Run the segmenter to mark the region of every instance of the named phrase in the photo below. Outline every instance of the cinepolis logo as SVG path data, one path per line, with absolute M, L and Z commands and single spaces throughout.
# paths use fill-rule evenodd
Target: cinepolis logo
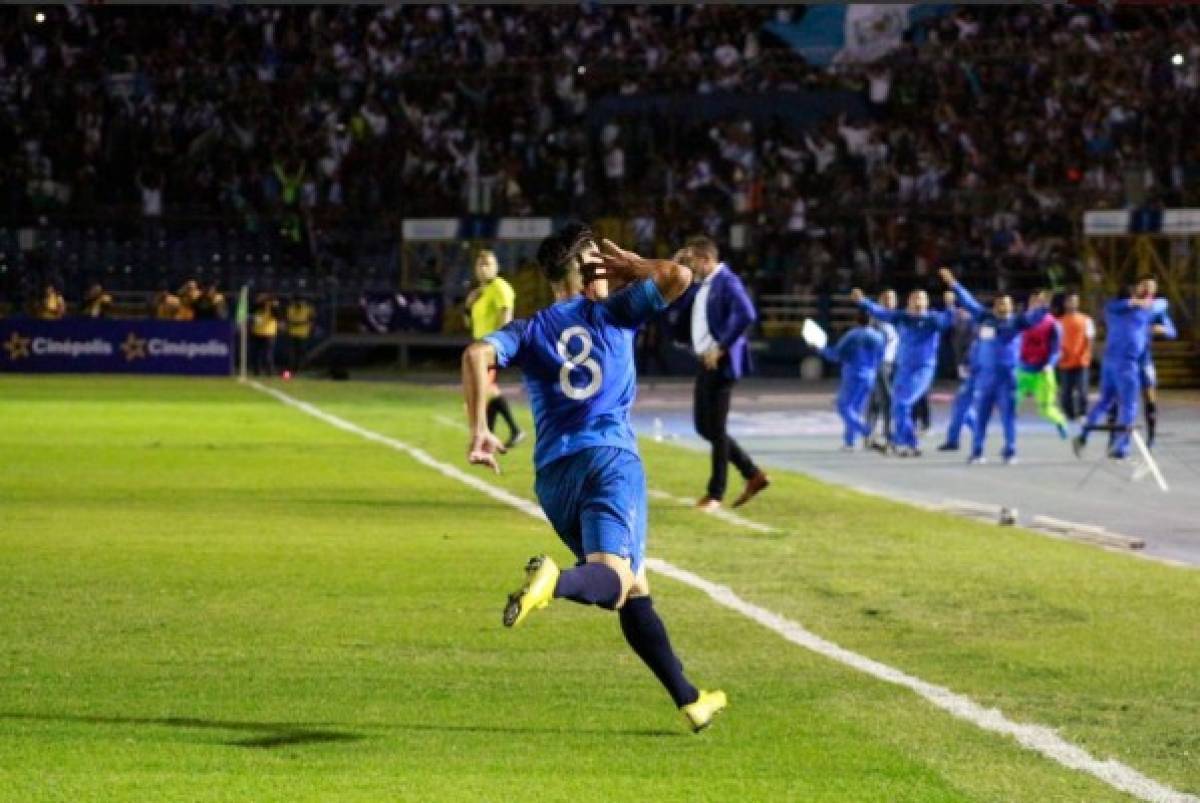
M 14 331 L 3 345 L 8 354 L 9 360 L 14 361 L 24 358 L 28 358 L 30 355 L 31 338 L 23 337 L 18 332 Z
M 158 337 L 145 338 L 130 330 L 120 343 L 101 337 L 94 337 L 87 340 L 41 336 L 25 336 L 14 330 L 0 345 L 9 362 L 44 356 L 75 359 L 93 357 L 112 357 L 120 350 L 126 363 L 156 358 L 182 358 L 188 360 L 211 358 L 229 358 L 232 350 L 228 344 L 216 339 L 201 342 L 169 339 Z
M 87 340 L 57 339 L 43 336 L 25 337 L 14 331 L 3 345 L 11 361 L 40 356 L 65 356 L 73 358 L 84 356 L 112 356 L 113 348 L 110 343 L 100 338 L 94 338 Z
M 213 338 L 205 342 L 185 341 L 174 341 L 162 338 L 140 338 L 134 332 L 130 332 L 120 347 L 124 354 L 127 362 L 137 359 L 160 357 L 180 357 L 191 360 L 198 358 L 225 358 L 230 356 L 229 345 Z
M 150 356 L 173 357 L 183 357 L 187 359 L 223 357 L 229 357 L 231 353 L 229 345 L 219 340 L 211 339 L 205 342 L 175 341 L 158 338 L 153 338 L 148 341 L 148 349 Z

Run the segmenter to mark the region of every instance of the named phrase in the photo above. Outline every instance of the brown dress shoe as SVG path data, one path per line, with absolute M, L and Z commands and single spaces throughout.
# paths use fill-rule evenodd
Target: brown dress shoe
M 746 485 L 743 491 L 733 504 L 735 508 L 745 504 L 756 495 L 770 486 L 770 480 L 761 470 L 747 481 Z
M 721 500 L 706 496 L 704 496 L 698 500 L 695 506 L 697 509 L 703 512 L 713 512 L 721 508 Z

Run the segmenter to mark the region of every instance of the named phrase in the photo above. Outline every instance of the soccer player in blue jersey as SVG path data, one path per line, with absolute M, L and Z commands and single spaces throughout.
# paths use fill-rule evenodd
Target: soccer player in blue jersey
M 894 453 L 901 457 L 920 456 L 913 418 L 913 407 L 929 389 L 934 377 L 941 334 L 953 326 L 954 310 L 930 311 L 928 294 L 923 290 L 914 290 L 908 295 L 906 310 L 888 309 L 867 299 L 859 288 L 851 291 L 851 301 L 877 319 L 894 324 L 899 332 L 899 346 L 896 370 L 892 392 L 892 420 Z
M 984 462 L 983 450 L 992 410 L 998 408 L 1004 437 L 1002 458 L 1008 465 L 1016 461 L 1016 426 L 1017 374 L 1021 333 L 1038 324 L 1048 313 L 1048 298 L 1039 292 L 1031 296 L 1026 313 L 1015 315 L 1012 297 L 1006 294 L 997 296 L 990 311 L 983 307 L 953 276 L 947 269 L 942 269 L 942 277 L 951 287 L 959 304 L 971 314 L 978 324 L 974 371 L 975 376 L 974 389 L 975 423 L 970 463 L 976 464 Z
M 1153 447 L 1156 438 L 1157 422 L 1157 377 L 1152 352 L 1152 338 L 1148 338 L 1145 348 L 1139 362 L 1139 369 L 1147 437 L 1146 444 L 1148 448 Z M 1151 334 L 1160 336 L 1166 339 L 1176 339 L 1177 331 L 1165 305 L 1160 305 L 1153 314 L 1151 320 Z M 1148 277 L 1139 281 L 1136 292 L 1139 298 L 1155 299 L 1157 291 L 1157 280 Z
M 870 326 L 870 315 L 860 310 L 856 321 L 857 325 L 842 336 L 835 346 L 827 346 L 821 349 L 821 355 L 828 361 L 841 363 L 841 382 L 836 406 L 844 424 L 843 451 L 853 450 L 857 439 L 861 436 L 865 443 L 871 432 L 864 419 L 865 406 L 874 387 L 877 371 L 882 359 L 886 343 L 884 335 Z
M 1122 297 L 1110 301 L 1105 308 L 1107 335 L 1102 367 L 1100 397 L 1089 413 L 1080 434 L 1073 442 L 1076 455 L 1081 457 L 1090 432 L 1113 405 L 1117 407 L 1117 430 L 1109 452 L 1111 457 L 1121 459 L 1127 458 L 1129 439 L 1142 386 L 1141 361 L 1147 350 L 1152 329 L 1165 334 L 1165 327 L 1162 322 L 1167 310 L 1167 300 L 1138 295 L 1135 287 L 1129 286 Z
M 728 705 L 723 691 L 699 691 L 688 681 L 652 602 L 644 563 L 647 522 L 646 482 L 629 413 L 637 390 L 632 346 L 637 328 L 685 291 L 691 282 L 691 270 L 672 261 L 643 259 L 606 241 L 599 249 L 590 230 L 575 222 L 542 242 L 537 259 L 555 291 L 556 303 L 529 318 L 514 321 L 468 347 L 463 357 L 463 384 L 471 433 L 467 461 L 499 470 L 497 456 L 506 450 L 486 425 L 488 368 L 519 365 L 534 413 L 536 440 L 534 455 L 537 497 L 551 525 L 579 562 L 562 571 L 549 556 L 539 555 L 527 562 L 525 584 L 508 598 L 502 622 L 511 628 L 558 597 L 617 611 L 626 641 L 662 683 L 694 731 L 701 731 Z

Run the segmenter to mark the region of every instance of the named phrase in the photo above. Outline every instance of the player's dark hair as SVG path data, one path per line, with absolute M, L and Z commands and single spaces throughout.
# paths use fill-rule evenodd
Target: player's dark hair
M 687 239 L 684 246 L 692 252 L 706 256 L 714 260 L 718 259 L 719 253 L 716 243 L 710 238 L 704 235 L 695 235 Z
M 594 235 L 590 228 L 581 222 L 573 221 L 563 226 L 559 231 L 545 238 L 540 245 L 537 254 L 537 260 L 548 280 L 552 282 L 560 282 L 565 278 L 571 263 L 587 243 L 594 240 Z

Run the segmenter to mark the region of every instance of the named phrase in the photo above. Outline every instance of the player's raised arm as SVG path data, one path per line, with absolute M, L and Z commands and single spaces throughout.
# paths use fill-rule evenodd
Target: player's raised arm
M 898 310 L 891 310 L 871 300 L 865 296 L 861 289 L 857 288 L 853 288 L 850 294 L 850 299 L 858 308 L 867 312 L 874 318 L 878 320 L 894 323 L 900 316 L 901 312 Z
M 504 454 L 506 450 L 502 443 L 489 429 L 486 418 L 486 409 L 488 398 L 488 370 L 496 361 L 496 347 L 491 343 L 481 339 L 473 343 L 464 350 L 462 360 L 462 384 L 471 439 L 468 448 L 467 458 L 469 463 L 489 466 L 498 474 L 500 470 L 495 454 Z
M 939 271 L 939 276 L 953 292 L 957 302 L 970 313 L 972 317 L 978 320 L 987 310 L 977 301 L 971 293 L 956 280 L 951 270 L 943 267 Z
M 665 301 L 669 304 L 685 292 L 692 282 L 692 273 L 690 269 L 672 260 L 648 259 L 621 248 L 605 238 L 601 244 L 601 256 L 603 269 L 620 284 L 649 278 L 653 281 Z
M 851 347 L 852 337 L 853 329 L 843 334 L 836 344 L 828 344 L 819 351 L 820 355 L 825 359 L 831 362 L 842 363 L 848 360 L 848 352 Z

